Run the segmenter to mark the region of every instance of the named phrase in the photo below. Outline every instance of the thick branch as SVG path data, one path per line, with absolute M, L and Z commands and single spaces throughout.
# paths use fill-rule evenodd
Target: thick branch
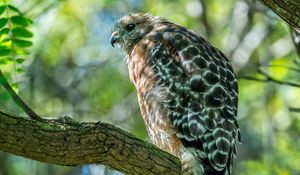
M 77 123 L 69 120 L 53 120 L 37 121 L 30 119 L 10 115 L 0 111 L 0 150 L 16 154 L 31 159 L 43 162 L 61 165 L 103 164 L 104 164 L 128 174 L 137 175 L 180 175 L 180 161 L 175 157 L 159 149 L 153 145 L 137 138 L 131 134 L 116 127 L 110 124 L 98 122 L 96 123 Z
M 298 0 L 283 0 L 285 1 L 279 0 L 258 0 L 262 3 L 267 6 L 271 9 L 277 14 L 284 20 L 292 26 L 297 29 L 300 30 L 300 1 Z

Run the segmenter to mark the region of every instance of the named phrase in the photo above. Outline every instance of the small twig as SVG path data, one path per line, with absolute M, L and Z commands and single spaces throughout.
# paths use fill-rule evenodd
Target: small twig
M 290 112 L 300 113 L 300 108 L 290 107 L 288 108 Z
M 300 58 L 300 31 L 294 28 L 290 27 L 291 35 L 295 48 L 299 58 Z
M 275 79 L 265 72 L 263 72 L 263 71 L 259 69 L 258 72 L 264 76 L 264 78 L 260 78 L 249 76 L 242 76 L 238 78 L 240 79 L 251 80 L 251 81 L 268 82 L 273 82 L 277 84 L 284 85 L 293 86 L 291 87 L 296 87 L 300 88 L 300 84 L 295 83 L 291 82 L 283 81 Z
M 272 67 L 283 68 L 287 70 L 288 71 L 292 71 L 300 73 L 300 69 L 294 68 L 296 67 L 291 67 L 283 65 L 275 65 L 271 64 L 267 65 L 263 65 L 258 63 L 255 64 L 259 67 Z
M 291 82 L 289 82 L 278 80 L 275 79 L 265 72 L 264 72 L 260 69 L 259 68 L 258 72 L 266 77 L 267 80 L 270 81 L 274 82 L 278 84 L 287 85 L 295 87 L 300 87 L 300 84 L 295 83 Z
M 203 12 L 201 16 L 200 15 L 200 19 L 204 25 L 205 31 L 208 39 L 209 38 L 212 36 L 213 31 L 208 19 L 207 14 L 207 5 L 205 1 L 201 0 L 199 1 L 202 7 Z
M 267 79 L 263 79 L 255 77 L 244 75 L 246 76 L 239 76 L 238 79 L 248 80 L 253 81 L 263 82 L 267 82 L 268 80 Z
M 10 96 L 19 107 L 23 109 L 24 112 L 31 118 L 35 120 L 42 121 L 43 119 L 32 110 L 21 98 L 17 95 L 8 82 L 3 74 L 1 70 L 0 71 L 0 83 L 4 88 Z

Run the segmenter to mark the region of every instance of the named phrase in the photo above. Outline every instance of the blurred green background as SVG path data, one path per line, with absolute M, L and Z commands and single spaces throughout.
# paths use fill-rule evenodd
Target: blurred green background
M 225 1 L 215 0 L 13 0 L 7 2 L 15 6 L 34 22 L 29 29 L 34 33 L 31 53 L 22 64 L 24 72 L 16 74 L 13 64 L 0 65 L 0 69 L 6 73 L 11 74 L 10 83 L 18 83 L 18 93 L 38 114 L 46 118 L 54 118 L 68 115 L 79 121 L 104 121 L 116 125 L 133 133 L 141 139 L 148 140 L 147 135 L 137 102 L 135 90 L 129 79 L 127 68 L 121 50 L 111 47 L 109 39 L 112 27 L 118 18 L 132 12 L 148 12 L 168 19 L 195 31 L 203 36 L 220 49 L 229 57 L 239 78 L 239 106 L 238 117 L 242 135 L 242 143 L 238 149 L 238 155 L 234 165 L 234 175 L 300 175 L 300 86 L 300 60 L 295 50 L 288 25 L 277 17 L 273 12 L 254 0 L 229 0 Z M 26 174 L 37 175 L 102 175 L 121 174 L 100 165 L 65 167 L 46 164 L 5 153 L 0 151 L 0 175 L 22 175 Z M 0 109 L 20 115 L 26 116 L 12 100 L 2 87 L 0 87 Z M 295 86 L 285 84 L 285 82 L 294 82 Z M 283 83 L 274 82 L 270 77 Z

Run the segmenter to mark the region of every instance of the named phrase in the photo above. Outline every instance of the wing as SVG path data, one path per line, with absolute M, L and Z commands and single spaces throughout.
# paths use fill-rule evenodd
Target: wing
M 229 170 L 232 165 L 232 160 L 236 153 L 236 146 L 240 139 L 240 133 L 236 118 L 237 114 L 238 92 L 237 82 L 229 61 L 223 53 L 214 47 L 207 41 L 195 33 L 179 26 L 173 25 L 159 31 L 152 32 L 150 35 L 161 41 L 156 43 L 151 51 L 152 57 L 153 67 L 159 78 L 158 84 L 162 86 L 169 86 L 169 100 L 165 107 L 177 135 L 182 141 L 185 146 L 194 147 L 201 149 L 205 152 L 211 166 L 218 171 L 222 170 L 227 166 Z

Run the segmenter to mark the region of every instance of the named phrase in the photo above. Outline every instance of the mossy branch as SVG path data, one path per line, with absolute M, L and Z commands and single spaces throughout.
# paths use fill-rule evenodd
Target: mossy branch
M 300 1 L 296 0 L 284 0 L 286 1 L 278 0 L 259 0 L 260 2 L 268 7 L 275 12 L 275 13 L 292 26 L 297 29 L 300 30 Z
M 68 118 L 61 120 L 43 120 L 39 121 L 13 115 L 0 111 L 0 150 L 4 151 L 42 162 L 68 166 L 72 165 L 95 164 L 103 164 L 130 175 L 180 175 L 180 163 L 179 159 L 161 150 L 155 146 L 147 142 L 141 140 L 129 133 L 110 124 L 100 122 L 94 123 L 78 123 Z

